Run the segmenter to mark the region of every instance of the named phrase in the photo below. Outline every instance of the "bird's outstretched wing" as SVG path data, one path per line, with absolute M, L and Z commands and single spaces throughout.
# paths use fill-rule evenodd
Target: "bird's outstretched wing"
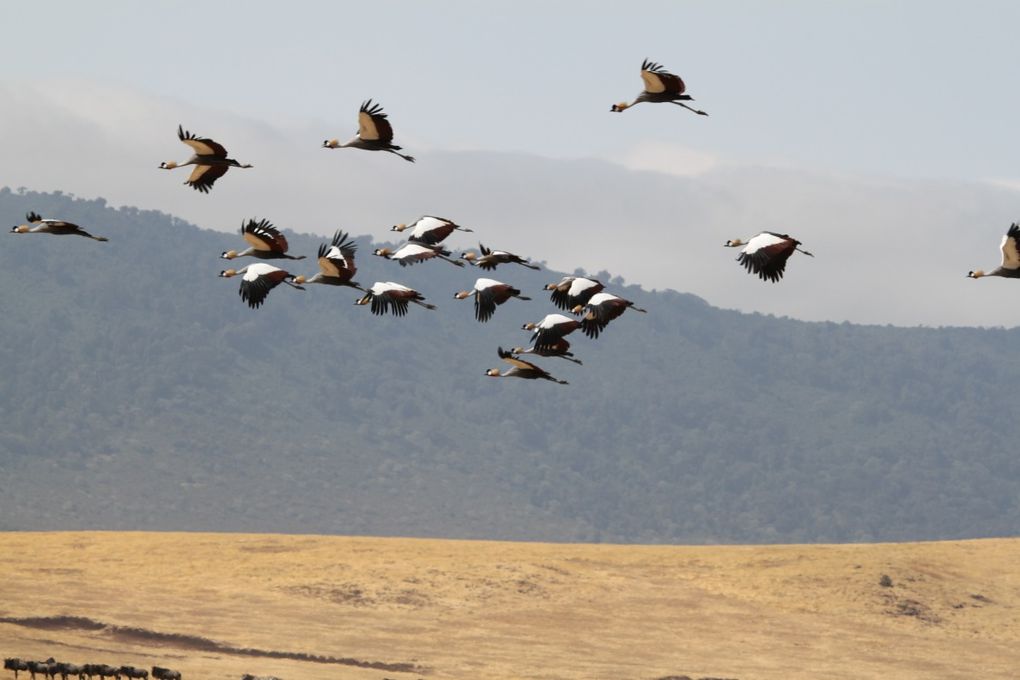
M 380 104 L 373 104 L 372 100 L 368 100 L 361 105 L 359 112 L 359 128 L 358 135 L 362 140 L 371 141 L 377 141 L 384 144 L 391 143 L 393 136 L 393 130 Z
M 351 278 L 355 275 L 357 270 L 354 259 L 357 246 L 345 231 L 338 230 L 329 244 L 320 244 L 318 252 L 318 263 L 323 275 L 335 278 Z
M 244 275 L 240 284 L 239 295 L 251 308 L 255 309 L 262 305 L 269 292 L 289 276 L 286 271 L 267 265 L 260 267 L 252 265 Z
M 186 184 L 203 193 L 208 193 L 217 179 L 223 176 L 227 171 L 229 166 L 223 165 L 214 166 L 202 165 L 197 165 L 194 169 L 185 184 Z
M 267 220 L 263 219 L 256 222 L 253 218 L 241 227 L 241 233 L 246 242 L 258 250 L 267 252 L 286 253 L 289 247 L 286 237 Z
M 476 319 L 480 322 L 487 322 L 494 315 L 497 305 L 493 289 L 489 288 L 482 290 L 477 290 L 475 294 L 475 313 Z
M 798 242 L 786 235 L 782 235 L 769 232 L 764 232 L 749 240 L 737 259 L 748 271 L 757 275 L 763 280 L 778 282 L 784 274 L 787 261 L 794 251 Z
M 1020 268 L 1020 252 L 1018 252 L 1018 240 L 1020 240 L 1020 225 L 1013 223 L 1004 237 L 1001 244 L 1002 256 L 1002 268 L 1014 270 Z
M 641 76 L 644 83 L 644 88 L 647 93 L 652 94 L 667 93 L 677 95 L 685 93 L 685 85 L 680 77 L 670 73 L 657 63 L 645 60 L 642 65 Z
M 193 149 L 196 154 L 202 156 L 211 156 L 222 159 L 227 159 L 227 150 L 220 144 L 210 139 L 197 136 L 185 130 L 179 124 L 178 135 L 179 139 Z
M 534 364 L 514 356 L 511 352 L 504 350 L 501 346 L 498 349 L 498 356 L 505 362 L 519 369 L 535 371 L 538 373 L 545 373 L 545 371 Z

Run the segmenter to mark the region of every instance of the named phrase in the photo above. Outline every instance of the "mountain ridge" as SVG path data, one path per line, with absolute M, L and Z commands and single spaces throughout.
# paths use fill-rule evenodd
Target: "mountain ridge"
M 474 322 L 472 304 L 451 299 L 478 274 L 437 262 L 402 268 L 373 256 L 367 238 L 358 236 L 358 281 L 396 280 L 420 289 L 439 310 L 412 309 L 407 318 L 379 318 L 352 304 L 358 292 L 311 286 L 303 292 L 278 287 L 257 312 L 241 305 L 235 282 L 218 279 L 219 253 L 239 242 L 241 236 L 197 228 L 171 216 L 61 195 L 1 190 L 0 211 L 18 220 L 29 209 L 69 219 L 112 239 L 103 245 L 69 237 L 10 235 L 0 251 L 0 280 L 6 316 L 0 346 L 5 389 L 0 401 L 0 517 L 5 529 L 99 528 L 264 531 L 659 543 L 869 541 L 1012 535 L 1020 525 L 1019 466 L 1011 452 L 1019 428 L 1001 415 L 1001 399 L 1020 376 L 1018 329 L 904 328 L 800 321 L 717 309 L 689 293 L 646 291 L 615 278 L 609 288 L 650 311 L 622 316 L 596 341 L 570 336 L 583 367 L 552 358 L 537 362 L 570 386 L 485 378 L 484 370 L 499 364 L 495 347 L 527 344 L 521 325 L 554 310 L 541 286 L 559 278 L 558 272 L 499 268 L 495 277 L 520 287 L 534 302 L 509 301 L 487 325 Z M 454 251 L 482 242 L 533 257 L 521 243 L 491 243 L 480 233 L 450 243 Z M 312 254 L 323 239 L 287 231 L 293 253 Z M 313 273 L 311 259 L 285 265 L 294 273 Z

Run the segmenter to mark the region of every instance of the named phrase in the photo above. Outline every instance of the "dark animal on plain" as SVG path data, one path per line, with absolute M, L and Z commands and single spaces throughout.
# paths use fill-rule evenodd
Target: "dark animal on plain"
M 119 680 L 120 676 L 120 669 L 106 664 L 94 664 L 92 667 L 95 675 L 97 675 L 103 680 L 108 677 L 113 677 Z
M 178 671 L 162 667 L 152 666 L 151 676 L 157 680 L 181 680 L 181 673 Z
M 69 676 L 76 676 L 80 680 L 84 680 L 84 671 L 81 665 L 74 664 L 63 662 L 55 664 L 57 673 L 61 676 L 62 680 L 67 680 Z
M 28 671 L 28 664 L 18 658 L 4 658 L 4 669 L 13 671 L 15 676 L 15 680 L 17 680 L 19 671 Z
M 54 659 L 51 657 L 45 661 L 29 661 L 25 663 L 32 679 L 35 680 L 36 673 L 40 673 L 44 675 L 48 675 L 49 668 L 50 664 L 55 663 Z
M 137 679 L 140 680 L 148 680 L 149 674 L 147 670 L 143 668 L 138 668 L 131 666 L 121 666 L 119 670 L 120 675 L 124 676 L 133 680 Z
M 249 674 L 245 674 L 241 676 L 241 680 L 282 680 L 275 676 L 254 676 Z

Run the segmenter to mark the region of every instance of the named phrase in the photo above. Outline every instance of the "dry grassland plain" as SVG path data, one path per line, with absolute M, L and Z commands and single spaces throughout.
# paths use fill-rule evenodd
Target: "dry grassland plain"
M 1020 678 L 1020 539 L 840 546 L 625 546 L 274 535 L 85 532 L 0 534 L 0 653 L 5 656 L 181 669 L 186 680 L 237 680 L 244 672 L 296 680 L 583 678 L 657 679 L 672 677 L 779 680 L 839 678 L 897 680 Z

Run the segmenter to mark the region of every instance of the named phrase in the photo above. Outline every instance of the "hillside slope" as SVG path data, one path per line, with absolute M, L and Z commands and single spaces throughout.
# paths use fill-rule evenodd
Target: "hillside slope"
M 451 299 L 479 273 L 435 261 L 406 269 L 372 256 L 368 239 L 359 239 L 359 281 L 398 280 L 417 287 L 440 307 L 435 313 L 415 307 L 406 318 L 377 318 L 353 305 L 354 291 L 277 289 L 258 312 L 241 305 L 235 281 L 217 279 L 220 252 L 239 243 L 239 237 L 196 228 L 166 215 L 70 197 L 0 191 L 0 214 L 17 223 L 28 209 L 72 219 L 112 240 L 102 244 L 75 238 L 3 235 L 0 250 L 0 372 L 0 529 L 182 529 L 634 542 L 785 542 L 899 540 L 1015 535 L 1020 524 L 1020 461 L 1014 452 L 1020 429 L 1006 402 L 1020 380 L 1020 330 L 899 328 L 809 323 L 718 310 L 693 296 L 614 284 L 612 289 L 650 310 L 616 320 L 598 341 L 572 337 L 581 368 L 555 358 L 541 362 L 570 386 L 485 378 L 484 369 L 498 365 L 495 347 L 526 343 L 520 325 L 554 310 L 542 288 L 561 273 L 510 268 L 495 273 L 535 298 L 532 303 L 510 302 L 487 325 L 474 322 L 470 303 Z M 292 251 L 312 255 L 321 239 L 291 234 Z M 532 256 L 525 243 L 489 243 L 479 227 L 482 242 Z M 458 251 L 476 244 L 461 236 L 450 245 Z M 294 263 L 294 271 L 312 273 L 314 262 Z M 364 231 L 338 217 L 332 226 Z M 724 253 L 735 277 L 746 276 Z
M 710 547 L 575 545 L 301 536 L 116 533 L 0 534 L 0 647 L 6 656 L 178 668 L 189 680 L 235 680 L 242 674 L 275 675 L 285 680 L 463 678 L 467 680 L 516 678 L 649 680 L 680 676 L 742 680 L 817 680 L 824 677 L 863 680 L 991 680 L 1015 678 L 1020 644 L 1020 539 L 891 545 Z

